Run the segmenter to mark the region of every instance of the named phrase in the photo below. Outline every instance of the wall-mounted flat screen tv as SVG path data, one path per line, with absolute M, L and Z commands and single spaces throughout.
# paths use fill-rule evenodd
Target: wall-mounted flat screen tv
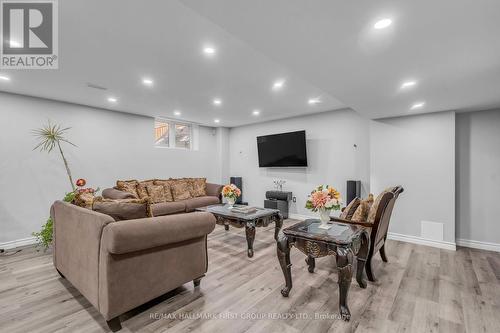
M 300 131 L 292 132 L 257 137 L 258 154 L 259 162 L 259 167 L 307 167 L 306 138 L 306 134 L 304 130 Z

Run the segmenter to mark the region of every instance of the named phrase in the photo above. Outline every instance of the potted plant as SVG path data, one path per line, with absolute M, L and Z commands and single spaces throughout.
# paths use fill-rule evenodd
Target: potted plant
M 334 188 L 328 185 L 320 185 L 314 189 L 309 196 L 305 206 L 308 210 L 309 209 L 314 212 L 319 212 L 319 215 L 321 223 L 319 228 L 325 229 L 329 229 L 328 223 L 330 220 L 330 214 L 332 210 L 340 210 L 341 204 L 340 197 L 340 193 Z

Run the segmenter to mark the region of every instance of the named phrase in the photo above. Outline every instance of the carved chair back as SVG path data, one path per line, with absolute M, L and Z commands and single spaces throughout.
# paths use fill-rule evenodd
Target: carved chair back
M 380 243 L 385 241 L 387 234 L 390 220 L 395 202 L 399 195 L 399 194 L 403 192 L 403 188 L 400 186 L 396 186 L 390 191 L 384 193 L 379 204 L 375 217 L 374 221 L 374 225 L 371 232 L 371 248 L 373 249 L 377 248 Z

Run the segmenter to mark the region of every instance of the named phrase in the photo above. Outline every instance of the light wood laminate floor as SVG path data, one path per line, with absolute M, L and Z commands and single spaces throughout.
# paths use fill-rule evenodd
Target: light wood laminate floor
M 280 293 L 284 280 L 276 255 L 276 248 L 273 238 L 274 227 L 258 228 L 254 246 L 255 254 L 253 258 L 247 258 L 244 229 L 232 229 L 225 231 L 219 225 L 209 237 L 209 271 L 196 291 L 190 283 L 148 304 L 121 316 L 124 332 L 279 332 L 500 332 L 500 253 L 461 248 L 455 252 L 389 240 L 386 248 L 390 263 L 383 263 L 378 255 L 374 262 L 374 271 L 378 279 L 375 283 L 369 282 L 367 289 L 360 289 L 353 278 L 348 299 L 352 317 L 350 322 L 343 322 L 335 317 L 338 312 L 338 295 L 337 278 L 334 257 L 317 259 L 315 274 L 308 273 L 304 255 L 294 248 L 291 253 L 293 281 L 294 285 L 289 298 L 283 298 Z M 0 257 L 0 332 L 100 332 L 108 330 L 103 317 L 65 280 L 61 279 L 53 267 L 50 253 L 38 252 L 33 248 L 24 248 L 21 252 Z M 284 227 L 295 221 L 287 220 Z

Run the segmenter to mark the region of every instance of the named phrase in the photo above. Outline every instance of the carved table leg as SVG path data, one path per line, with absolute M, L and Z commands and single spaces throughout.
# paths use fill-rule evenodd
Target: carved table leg
M 278 237 L 277 244 L 277 254 L 281 268 L 283 272 L 285 280 L 285 287 L 281 289 L 281 293 L 283 297 L 288 297 L 289 293 L 292 288 L 291 265 L 290 258 L 290 248 L 288 242 L 288 238 L 281 232 Z
M 308 269 L 309 273 L 314 273 L 315 265 L 315 258 L 309 255 L 308 256 L 305 260 L 305 261 L 308 265 Z
M 342 247 L 337 247 L 337 255 L 336 259 L 338 271 L 339 297 L 339 303 L 340 313 L 343 320 L 350 321 L 350 311 L 348 307 L 347 302 L 348 293 L 352 278 L 352 254 L 351 249 Z
M 357 266 L 356 279 L 358 283 L 358 285 L 362 288 L 366 288 L 367 284 L 365 280 L 364 279 L 364 270 L 368 255 L 369 249 L 369 238 L 367 234 L 363 233 L 360 237 L 361 237 L 361 246 L 358 253 L 357 254 Z
M 283 217 L 279 212 L 278 214 L 278 218 L 279 219 L 275 220 L 275 231 L 274 238 L 277 242 L 278 238 L 278 235 L 282 227 L 283 221 Z
M 253 257 L 254 252 L 253 251 L 253 245 L 255 237 L 255 226 L 252 226 L 246 225 L 246 236 L 248 247 L 248 249 L 247 254 L 249 258 Z
M 224 227 L 227 232 L 229 229 L 229 224 L 224 224 Z

